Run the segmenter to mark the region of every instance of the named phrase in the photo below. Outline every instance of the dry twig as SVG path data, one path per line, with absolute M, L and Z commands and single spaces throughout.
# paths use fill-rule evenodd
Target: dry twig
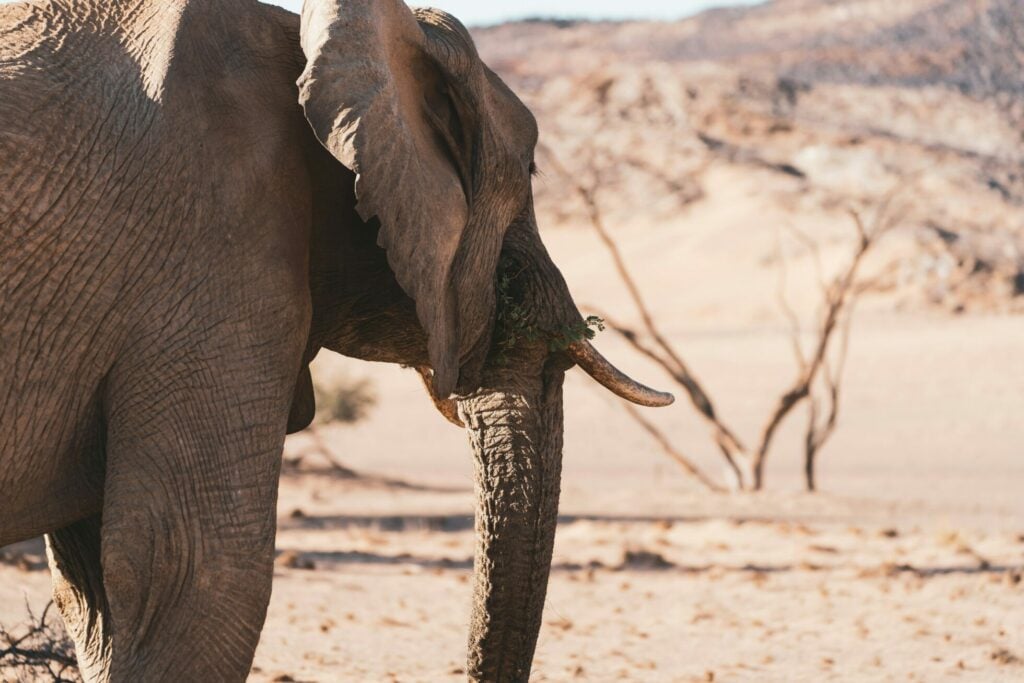
M 4 671 L 10 671 L 13 680 L 51 681 L 55 683 L 77 683 L 81 681 L 73 646 L 61 623 L 54 625 L 50 624 L 49 614 L 54 603 L 50 601 L 37 620 L 30 607 L 26 606 L 29 622 L 23 633 L 17 636 L 0 626 L 0 680 L 9 680 Z
M 664 453 L 678 464 L 700 483 L 713 492 L 720 493 L 725 491 L 722 487 L 709 478 L 687 457 L 674 448 L 662 431 L 644 417 L 636 407 L 628 403 L 624 403 L 624 409 L 659 445 Z

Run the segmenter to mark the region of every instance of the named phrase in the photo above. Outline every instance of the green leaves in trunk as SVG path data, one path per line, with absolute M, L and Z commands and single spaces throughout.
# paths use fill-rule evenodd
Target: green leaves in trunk
M 503 255 L 499 263 L 496 280 L 496 302 L 497 316 L 494 341 L 497 364 L 508 363 L 509 355 L 520 342 L 543 342 L 551 352 L 564 351 L 575 342 L 594 339 L 597 333 L 605 330 L 604 322 L 599 316 L 591 316 L 570 324 L 565 324 L 557 329 L 549 329 L 535 323 L 535 316 L 523 301 L 521 276 L 526 269 L 514 258 Z

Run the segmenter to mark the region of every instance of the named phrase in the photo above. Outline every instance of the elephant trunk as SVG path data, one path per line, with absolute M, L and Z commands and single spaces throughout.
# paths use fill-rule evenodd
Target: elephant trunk
M 563 369 L 551 369 L 527 383 L 508 382 L 501 388 L 479 392 L 459 401 L 460 417 L 467 427 L 475 458 L 476 529 L 475 582 L 469 642 L 468 673 L 471 680 L 493 682 L 528 681 L 542 616 L 557 520 L 561 470 L 563 418 L 562 399 Z

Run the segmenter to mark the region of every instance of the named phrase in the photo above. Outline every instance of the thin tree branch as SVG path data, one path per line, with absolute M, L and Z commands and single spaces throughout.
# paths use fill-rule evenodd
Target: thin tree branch
M 806 369 L 806 360 L 801 341 L 801 327 L 799 318 L 789 301 L 787 294 L 788 280 L 788 263 L 781 239 L 777 239 L 777 255 L 779 266 L 779 275 L 777 285 L 777 298 L 778 304 L 789 324 L 791 342 L 794 358 L 801 370 Z
M 679 357 L 665 357 L 657 350 L 644 343 L 636 331 L 618 322 L 598 309 L 588 307 L 603 319 L 607 328 L 618 334 L 637 351 L 657 364 L 686 391 L 698 413 L 712 425 L 716 444 L 725 459 L 737 482 L 742 484 L 744 476 L 739 459 L 744 454 L 744 447 L 734 435 L 716 416 L 714 408 L 700 384 Z
M 816 491 L 816 468 L 817 456 L 834 433 L 838 420 L 842 382 L 848 351 L 855 301 L 851 299 L 850 307 L 845 317 L 838 356 L 835 362 L 836 367 L 833 372 L 830 361 L 826 360 L 822 369 L 822 375 L 825 385 L 829 409 L 828 415 L 824 423 L 819 425 L 817 420 L 818 402 L 813 396 L 809 402 L 808 419 L 808 426 L 805 438 L 805 478 L 807 490 L 812 492 Z
M 664 454 L 676 462 L 693 477 L 708 489 L 717 493 L 725 493 L 724 489 L 709 478 L 687 457 L 675 449 L 664 434 L 654 424 L 649 421 L 631 404 L 623 403 L 624 411 L 647 432 L 660 446 Z

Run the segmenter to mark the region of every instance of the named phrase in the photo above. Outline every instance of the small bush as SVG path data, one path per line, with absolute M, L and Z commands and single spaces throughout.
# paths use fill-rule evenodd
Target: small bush
M 315 382 L 314 387 L 317 408 L 314 424 L 320 426 L 338 423 L 351 424 L 365 418 L 371 408 L 376 404 L 377 398 L 370 381 L 366 378 L 355 380 L 343 378 L 330 384 Z

